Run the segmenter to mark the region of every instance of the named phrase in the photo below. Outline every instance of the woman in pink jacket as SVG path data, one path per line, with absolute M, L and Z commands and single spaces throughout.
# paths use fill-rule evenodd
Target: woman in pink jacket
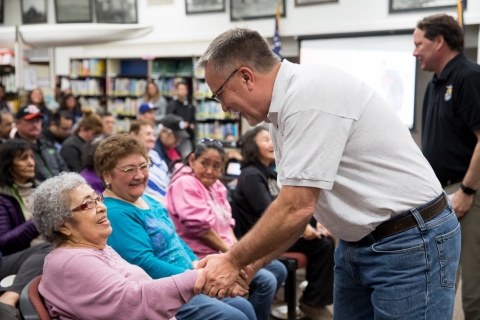
M 233 232 L 235 224 L 227 198 L 227 191 L 225 187 L 219 180 L 225 155 L 222 144 L 218 141 L 211 139 L 202 139 L 193 152 L 185 159 L 183 164 L 178 166 L 172 177 L 166 198 L 166 206 L 179 236 L 183 239 L 196 255 L 202 258 L 210 254 L 226 252 L 237 240 Z M 259 320 L 269 318 L 270 308 L 276 292 L 286 278 L 286 270 L 281 262 L 274 260 L 254 276 L 250 285 L 249 300 L 253 306 Z

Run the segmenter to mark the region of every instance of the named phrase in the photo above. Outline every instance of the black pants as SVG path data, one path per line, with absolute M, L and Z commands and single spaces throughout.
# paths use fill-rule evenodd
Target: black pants
M 12 291 L 21 294 L 22 289 L 34 278 L 43 273 L 43 265 L 45 256 L 52 251 L 52 245 L 47 243 L 42 243 L 21 251 L 2 257 L 0 261 L 0 280 L 9 275 L 16 274 L 13 284 L 9 287 L 0 289 L 4 291 Z
M 333 304 L 334 258 L 334 240 L 329 237 L 324 237 L 321 239 L 305 240 L 304 238 L 300 238 L 294 245 L 287 250 L 287 252 L 300 252 L 304 254 L 308 257 L 308 262 L 306 268 L 306 280 L 308 281 L 308 285 L 303 294 L 300 301 L 308 305 L 315 306 L 323 306 Z

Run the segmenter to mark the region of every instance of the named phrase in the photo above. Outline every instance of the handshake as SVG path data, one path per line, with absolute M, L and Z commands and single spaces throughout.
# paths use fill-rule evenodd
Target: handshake
M 249 284 L 257 271 L 251 264 L 244 268 L 235 265 L 228 252 L 226 253 L 210 255 L 197 262 L 193 265 L 198 274 L 198 278 L 194 286 L 194 291 L 196 295 L 202 293 L 211 297 L 216 297 L 220 299 L 227 297 L 233 298 L 237 296 L 243 296 L 249 293 Z

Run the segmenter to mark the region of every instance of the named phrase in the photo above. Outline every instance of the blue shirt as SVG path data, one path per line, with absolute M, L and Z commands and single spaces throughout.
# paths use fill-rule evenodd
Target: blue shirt
M 164 206 L 148 196 L 143 194 L 142 198 L 148 205 L 150 209 L 141 209 L 125 201 L 109 197 L 105 198 L 106 211 L 113 230 L 106 243 L 115 249 L 125 260 L 140 267 L 154 279 L 162 278 L 182 273 L 188 269 L 192 269 L 193 260 L 199 260 L 196 256 L 177 234 L 174 226 Z

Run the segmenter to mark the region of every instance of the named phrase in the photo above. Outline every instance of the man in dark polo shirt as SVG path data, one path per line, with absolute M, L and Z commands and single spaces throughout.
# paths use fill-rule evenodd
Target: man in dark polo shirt
M 451 195 L 452 206 L 461 222 L 462 234 L 462 251 L 460 265 L 462 280 L 462 294 L 465 319 L 480 319 L 480 192 L 476 192 L 480 185 L 480 65 L 467 59 L 464 54 L 464 39 L 462 29 L 452 17 L 444 14 L 428 16 L 419 22 L 414 32 L 415 49 L 413 54 L 417 57 L 422 69 L 426 71 L 433 71 L 434 75 L 426 90 L 423 107 L 422 151 L 434 170 L 446 193 Z

